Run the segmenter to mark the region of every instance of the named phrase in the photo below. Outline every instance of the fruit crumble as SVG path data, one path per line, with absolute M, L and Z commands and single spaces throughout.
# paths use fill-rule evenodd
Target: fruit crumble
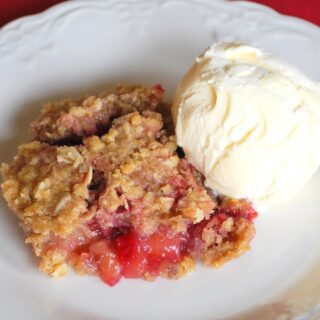
M 5 198 L 9 206 L 18 216 L 26 235 L 26 242 L 31 244 L 36 256 L 40 257 L 40 270 L 54 277 L 65 275 L 68 264 L 79 274 L 97 275 L 108 285 L 113 286 L 122 278 L 141 278 L 151 280 L 159 276 L 171 279 L 179 278 L 194 269 L 196 260 L 208 266 L 218 267 L 229 260 L 238 257 L 248 249 L 255 232 L 253 221 L 258 215 L 248 201 L 214 196 L 204 185 L 204 180 L 200 173 L 179 153 L 166 116 L 162 99 L 163 88 L 158 85 L 152 88 L 135 87 L 120 87 L 112 92 L 79 100 L 58 102 L 45 105 L 40 117 L 30 125 L 36 140 L 19 147 L 18 153 L 10 164 L 3 164 L 1 169 L 4 180 L 1 186 Z

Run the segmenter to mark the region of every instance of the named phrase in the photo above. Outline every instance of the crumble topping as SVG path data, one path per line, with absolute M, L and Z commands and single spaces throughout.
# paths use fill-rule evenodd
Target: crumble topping
M 176 279 L 193 270 L 197 259 L 206 265 L 216 267 L 240 255 L 249 249 L 249 244 L 254 235 L 253 221 L 257 214 L 248 201 L 225 198 L 217 198 L 205 188 L 201 174 L 185 160 L 182 153 L 178 151 L 168 118 L 164 110 L 160 113 L 154 111 L 161 103 L 162 88 L 157 87 L 150 89 L 136 86 L 119 88 L 113 92 L 79 101 L 55 103 L 46 105 L 41 116 L 32 126 L 38 140 L 21 146 L 11 164 L 3 164 L 1 170 L 4 180 L 1 186 L 5 198 L 9 206 L 18 216 L 27 235 L 26 242 L 31 244 L 36 255 L 40 257 L 40 269 L 54 277 L 63 276 L 67 271 L 67 264 L 80 274 L 99 275 L 103 281 L 110 285 L 117 283 L 121 277 L 152 280 L 158 276 Z M 63 140 L 74 145 L 60 145 Z M 104 134 L 99 130 L 104 127 Z
M 10 208 L 18 214 L 22 225 L 27 235 L 26 242 L 32 244 L 37 255 L 41 254 L 43 244 L 54 234 L 60 237 L 65 237 L 72 233 L 79 225 L 87 210 L 88 188 L 92 178 L 92 167 L 88 164 L 74 147 L 56 147 L 35 141 L 21 146 L 11 165 L 3 164 L 1 170 L 3 176 L 5 181 L 1 185 L 4 196 L 7 201 Z
M 134 111 L 155 110 L 160 104 L 163 89 L 159 86 L 151 88 L 147 88 L 139 86 L 119 86 L 116 90 L 109 92 L 103 93 L 98 96 L 91 96 L 76 100 L 65 100 L 57 102 L 50 102 L 44 105 L 39 118 L 31 124 L 31 129 L 38 141 L 51 142 L 64 141 L 67 139 L 72 139 L 79 142 L 81 138 L 102 132 L 109 127 L 113 119 L 120 116 Z

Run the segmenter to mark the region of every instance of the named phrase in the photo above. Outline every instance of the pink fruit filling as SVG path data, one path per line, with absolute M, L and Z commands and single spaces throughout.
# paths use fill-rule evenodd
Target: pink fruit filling
M 109 232 L 107 236 L 104 236 L 97 222 L 91 224 L 90 229 L 96 227 L 96 232 L 98 236 L 86 244 L 78 247 L 69 257 L 73 264 L 84 273 L 99 275 L 104 282 L 110 286 L 114 285 L 122 278 L 154 278 L 171 270 L 173 266 L 178 267 L 185 256 L 205 261 L 213 255 L 217 258 L 221 254 L 226 255 L 223 248 L 226 244 L 235 243 L 237 234 L 235 229 L 237 225 L 250 227 L 257 214 L 249 202 L 243 200 L 239 201 L 224 199 L 214 212 L 209 218 L 190 226 L 187 232 L 177 232 L 164 225 L 158 227 L 157 231 L 148 236 L 142 236 L 130 228 L 115 228 Z M 212 243 L 208 244 L 207 237 L 211 238 Z M 251 228 L 249 236 L 253 236 Z M 230 246 L 226 246 L 230 251 Z

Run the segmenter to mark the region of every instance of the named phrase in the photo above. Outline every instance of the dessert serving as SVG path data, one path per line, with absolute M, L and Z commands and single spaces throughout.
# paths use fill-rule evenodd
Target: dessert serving
M 163 88 L 159 85 L 149 88 L 138 86 L 121 86 L 112 91 L 76 100 L 68 100 L 46 104 L 38 118 L 31 124 L 34 140 L 19 147 L 18 153 L 11 163 L 2 165 L 1 171 L 3 176 L 2 191 L 9 206 L 17 215 L 36 256 L 40 257 L 40 270 L 54 277 L 65 275 L 69 265 L 79 274 L 97 275 L 107 284 L 113 287 L 122 277 L 152 280 L 159 276 L 175 280 L 193 270 L 197 261 L 207 266 L 217 267 L 247 251 L 255 232 L 254 223 L 257 213 L 250 202 L 283 200 L 296 193 L 318 168 L 320 161 L 320 87 L 285 63 L 253 47 L 231 43 L 214 45 L 199 57 L 181 82 L 173 102 L 171 118 L 170 105 L 163 101 Z
M 199 260 L 209 266 L 219 266 L 230 259 L 237 257 L 247 250 L 254 235 L 253 221 L 257 214 L 248 201 L 231 199 L 223 196 L 215 197 L 211 191 L 205 188 L 203 176 L 178 153 L 170 119 L 162 100 L 163 88 L 158 85 L 153 88 L 131 87 L 121 87 L 114 91 L 98 96 L 91 96 L 82 100 L 46 104 L 40 116 L 31 126 L 36 140 L 19 147 L 18 153 L 11 164 L 2 164 L 3 181 L 2 190 L 10 208 L 15 211 L 27 236 L 26 242 L 31 244 L 36 255 L 40 257 L 40 270 L 56 277 L 66 274 L 67 264 L 80 274 L 99 275 L 104 282 L 111 286 L 117 283 L 121 277 L 152 279 L 158 276 L 175 279 L 194 269 L 195 261 Z

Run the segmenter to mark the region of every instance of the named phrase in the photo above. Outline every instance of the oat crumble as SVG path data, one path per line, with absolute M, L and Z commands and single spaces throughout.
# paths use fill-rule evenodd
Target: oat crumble
M 40 117 L 31 125 L 36 140 L 19 147 L 18 153 L 10 164 L 3 164 L 1 170 L 3 181 L 1 188 L 10 208 L 18 215 L 26 235 L 26 242 L 31 245 L 36 255 L 40 257 L 40 270 L 56 277 L 65 275 L 68 265 L 80 274 L 99 275 L 103 281 L 110 285 L 117 283 L 121 277 L 152 280 L 159 276 L 174 279 L 181 277 L 194 269 L 196 260 L 202 261 L 205 265 L 217 267 L 249 250 L 249 244 L 255 233 L 253 221 L 257 214 L 248 201 L 213 197 L 203 185 L 203 177 L 178 153 L 174 135 L 171 135 L 170 124 L 164 113 L 156 109 L 163 104 L 161 97 L 162 87 L 147 88 L 134 86 L 117 88 L 115 91 L 77 101 L 64 101 L 45 105 Z

